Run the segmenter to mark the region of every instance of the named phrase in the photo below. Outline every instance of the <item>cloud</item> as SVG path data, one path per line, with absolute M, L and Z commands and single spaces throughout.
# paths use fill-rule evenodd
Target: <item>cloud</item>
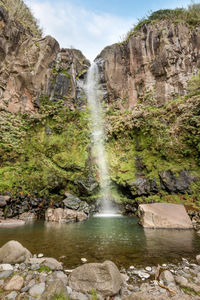
M 93 60 L 100 52 L 104 47 L 111 44 L 119 41 L 121 36 L 122 36 L 132 27 L 136 20 L 128 18 L 125 18 L 107 13 L 98 13 L 84 9 L 83 7 L 72 4 L 72 2 L 66 0 L 60 1 L 54 1 L 46 0 L 42 2 L 38 0 L 26 0 L 26 2 L 32 10 L 35 16 L 40 22 L 45 34 L 49 34 L 56 38 L 60 44 L 61 47 L 68 48 L 72 46 L 75 48 L 80 49 L 88 59 Z

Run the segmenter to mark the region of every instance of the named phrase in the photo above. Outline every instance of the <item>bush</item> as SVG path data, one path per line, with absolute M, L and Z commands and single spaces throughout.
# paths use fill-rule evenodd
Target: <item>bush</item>
M 42 29 L 40 28 L 37 20 L 33 15 L 30 9 L 23 1 L 24 0 L 0 0 L 0 5 L 4 6 L 14 18 L 24 25 L 24 27 L 29 28 L 33 35 L 37 37 L 41 37 L 42 35 Z
M 162 9 L 154 12 L 139 20 L 139 21 L 134 27 L 129 30 L 124 39 L 124 41 L 127 41 L 131 35 L 138 32 L 144 25 L 165 19 L 166 20 L 170 20 L 173 22 L 178 23 L 183 22 L 191 26 L 196 26 L 200 25 L 200 4 L 190 4 L 187 9 L 182 8 L 170 9 Z

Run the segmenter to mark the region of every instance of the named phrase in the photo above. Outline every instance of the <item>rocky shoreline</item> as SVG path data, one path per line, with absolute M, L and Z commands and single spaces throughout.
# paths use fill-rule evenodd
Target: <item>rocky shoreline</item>
M 82 259 L 82 265 L 73 270 L 69 270 L 54 258 L 47 257 L 43 257 L 43 254 L 33 255 L 17 241 L 10 241 L 0 248 L 0 299 L 7 299 L 16 300 L 23 299 L 32 300 L 36 299 L 69 300 L 121 300 L 138 300 L 193 299 L 200 299 L 200 256 L 196 256 L 196 263 L 190 262 L 186 259 L 182 258 L 181 262 L 177 264 L 164 264 L 160 266 L 147 266 L 143 268 L 137 268 L 132 265 L 127 270 L 123 269 L 119 270 L 113 262 L 109 261 L 102 263 L 86 263 L 86 260 Z

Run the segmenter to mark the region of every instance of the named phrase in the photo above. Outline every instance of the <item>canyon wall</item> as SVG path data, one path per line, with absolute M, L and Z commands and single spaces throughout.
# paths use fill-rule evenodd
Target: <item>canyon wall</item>
M 200 27 L 192 28 L 183 23 L 174 23 L 169 20 L 162 20 L 143 25 L 136 33 L 133 33 L 126 41 L 106 47 L 100 54 L 97 59 L 104 75 L 102 79 L 108 94 L 108 100 L 110 103 L 118 101 L 125 103 L 127 108 L 133 108 L 139 101 L 154 106 L 162 106 L 178 96 L 183 96 L 187 91 L 188 83 L 192 76 L 196 74 L 200 66 Z

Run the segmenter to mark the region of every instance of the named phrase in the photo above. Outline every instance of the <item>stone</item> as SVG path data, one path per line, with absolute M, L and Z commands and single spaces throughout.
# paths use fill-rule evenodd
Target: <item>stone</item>
M 40 253 L 39 255 L 38 253 L 38 258 L 40 258 L 44 257 L 44 254 Z
M 54 272 L 53 276 L 57 279 L 62 280 L 65 285 L 67 285 L 68 279 L 67 275 L 63 272 L 61 271 L 57 271 L 55 272 Z
M 29 293 L 32 297 L 39 297 L 44 293 L 45 289 L 45 283 L 38 283 L 40 284 L 36 284 L 30 288 Z
M 174 282 L 174 277 L 170 271 L 166 270 L 161 273 L 159 279 L 160 277 L 160 281 L 161 280 L 166 284 L 170 284 L 168 283 Z
M 186 278 L 182 276 L 175 276 L 175 282 L 181 286 L 185 286 L 189 283 L 188 282 L 187 278 Z
M 37 218 L 36 214 L 29 212 L 25 212 L 19 216 L 20 221 L 21 220 L 24 220 L 25 222 L 30 221 L 36 220 Z
M 79 292 L 75 292 L 73 291 L 70 295 L 70 299 L 73 300 L 88 300 L 89 298 L 85 295 L 84 294 Z
M 91 290 L 94 290 L 101 294 L 105 297 L 108 296 L 112 296 L 118 293 L 121 288 L 123 284 L 122 277 L 118 269 L 114 263 L 110 261 L 106 261 L 103 263 L 91 263 L 85 264 L 73 270 L 69 277 L 68 285 L 75 291 L 83 293 L 91 292 Z
M 6 299 L 11 300 L 15 300 L 18 295 L 16 291 L 14 291 L 10 293 L 6 296 Z
M 65 207 L 73 210 L 78 210 L 78 208 L 79 208 L 82 201 L 77 197 L 67 192 L 66 191 L 65 195 L 67 198 L 63 200 L 63 203 Z
M 147 273 L 142 271 L 139 271 L 137 275 L 141 278 L 143 278 L 147 279 L 151 276 Z
M 87 215 L 83 212 L 78 211 L 69 209 L 55 208 L 57 209 L 49 208 L 45 213 L 45 219 L 46 221 L 62 223 L 74 222 L 83 221 L 87 219 Z
M 0 263 L 4 263 L 13 264 L 24 262 L 26 261 L 32 256 L 31 253 L 18 242 L 16 241 L 10 241 L 8 242 L 0 248 Z
M 198 264 L 200 265 L 200 255 L 197 255 L 196 258 Z
M 37 258 L 31 257 L 28 261 L 29 264 L 40 264 L 44 262 L 45 260 L 45 258 Z
M 41 300 L 52 300 L 53 297 L 57 296 L 62 295 L 63 298 L 67 299 L 69 298 L 68 295 L 67 289 L 65 285 L 62 280 L 58 279 L 54 280 L 56 281 L 51 282 L 47 288 L 42 295 L 40 299 Z
M 14 219 L 0 219 L 0 228 L 3 227 L 3 228 L 6 227 L 4 228 L 8 227 L 12 227 L 21 226 L 25 225 L 25 221 L 24 220 Z
M 59 262 L 54 258 L 44 257 L 43 260 L 44 258 L 44 262 L 41 264 L 48 267 L 52 270 L 63 270 L 63 267 L 61 262 Z
M 192 229 L 193 227 L 192 223 L 183 205 L 176 204 L 162 203 L 155 203 L 151 204 L 140 204 L 139 207 L 138 213 L 139 217 L 139 221 L 142 226 L 146 228 L 160 228 L 183 229 Z
M 9 277 L 9 275 L 10 277 L 13 272 L 12 270 L 7 270 L 9 271 L 4 271 L 0 272 L 0 279 L 5 279 Z
M 22 286 L 23 288 L 24 281 L 23 277 L 19 276 L 20 275 L 16 275 L 12 277 L 7 283 L 4 287 L 4 290 L 8 291 L 9 290 L 14 290 L 18 291 L 21 290 Z
M 1 264 L 0 267 L 0 271 L 9 271 L 9 270 L 13 271 L 13 269 L 12 265 L 8 264 Z

